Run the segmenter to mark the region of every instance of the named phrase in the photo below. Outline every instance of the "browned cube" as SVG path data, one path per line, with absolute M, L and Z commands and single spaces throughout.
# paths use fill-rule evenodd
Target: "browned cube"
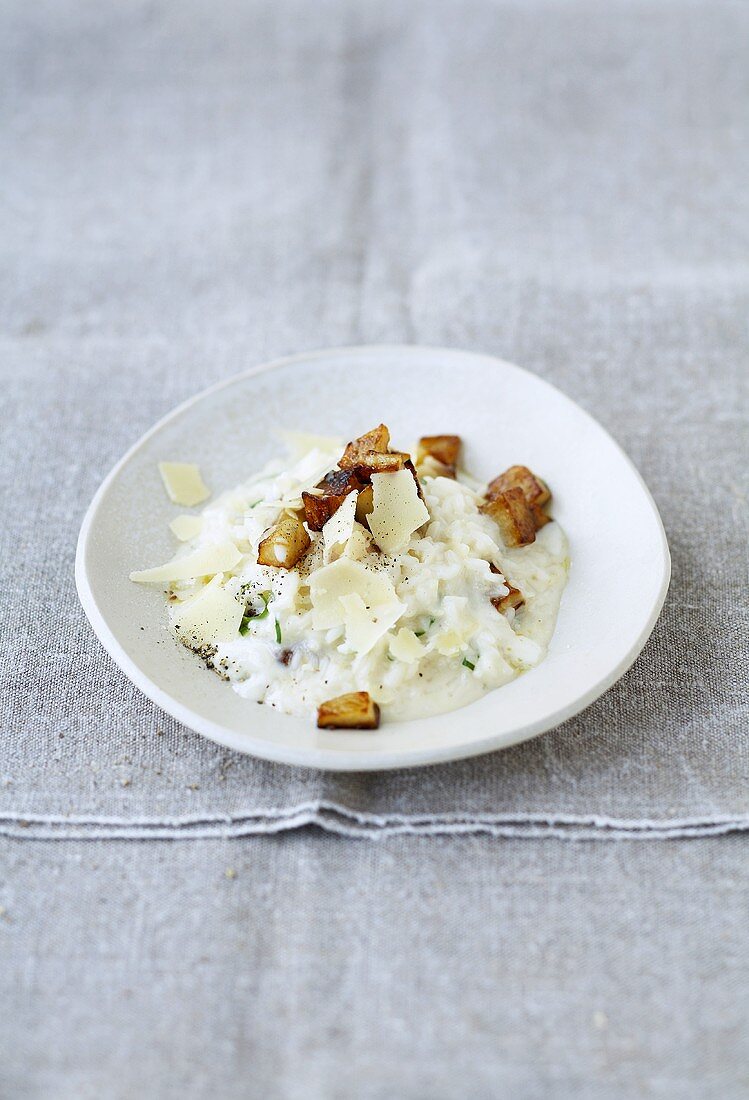
M 410 458 L 405 463 L 405 468 L 411 472 L 417 487 L 417 492 L 420 499 L 425 503 L 425 500 L 421 484 L 415 467 Z
M 508 580 L 505 582 L 510 591 L 502 597 L 493 597 L 491 600 L 492 605 L 502 614 L 511 608 L 517 610 L 523 606 L 525 602 L 524 597 L 521 591 L 510 584 Z
M 544 507 L 551 499 L 551 493 L 546 483 L 536 476 L 528 467 L 517 465 L 511 467 L 488 484 L 486 496 L 489 500 L 512 489 L 520 489 L 531 509 L 535 525 L 537 531 L 552 519 L 543 511 Z
M 442 476 L 455 478 L 461 449 L 461 437 L 454 435 L 436 435 L 421 438 L 418 445 L 417 456 L 417 467 L 426 464 L 432 476 Z
M 368 692 L 355 692 L 336 697 L 321 704 L 318 709 L 317 727 L 323 729 L 378 729 L 380 722 L 380 708 L 371 698 Z
M 371 452 L 387 452 L 390 442 L 389 430 L 383 423 L 349 443 L 348 444 L 338 465 L 344 469 L 349 469 L 361 464 L 360 459 Z
M 357 501 L 355 519 L 359 523 L 367 527 L 367 517 L 373 510 L 374 505 L 373 498 L 373 488 L 371 484 L 368 484 L 359 492 Z
M 509 468 L 503 473 L 489 483 L 486 496 L 490 497 L 498 493 L 502 493 L 514 488 L 519 488 L 523 493 L 529 505 L 543 507 L 551 498 L 551 494 L 547 485 L 528 468 L 524 466 L 517 465 Z
M 535 541 L 536 527 L 533 511 L 520 488 L 511 488 L 492 497 L 483 504 L 480 510 L 493 518 L 498 525 L 505 545 L 509 547 L 519 547 L 531 544 Z
M 360 476 L 365 479 L 376 473 L 394 472 L 404 469 L 410 459 L 410 455 L 399 452 L 379 452 L 371 450 L 359 456 L 355 467 Z
M 365 484 L 355 471 L 337 469 L 328 473 L 318 484 L 313 491 L 301 493 L 305 512 L 305 518 L 310 530 L 319 531 L 340 506 L 349 493 L 360 490 Z
M 291 570 L 299 561 L 311 546 L 311 540 L 300 517 L 296 514 L 287 512 L 282 514 L 278 521 L 266 532 L 258 548 L 258 564 Z

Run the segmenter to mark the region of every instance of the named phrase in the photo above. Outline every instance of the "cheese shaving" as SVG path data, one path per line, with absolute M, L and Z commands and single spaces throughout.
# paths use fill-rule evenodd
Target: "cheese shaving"
M 279 430 L 275 433 L 284 443 L 293 462 L 304 457 L 312 450 L 337 453 L 343 448 L 343 440 L 339 437 L 330 437 L 289 430 Z
M 171 521 L 169 526 L 175 537 L 181 541 L 188 541 L 200 535 L 203 524 L 203 520 L 201 516 L 186 515 L 180 515 Z
M 191 553 L 174 559 L 166 564 L 149 569 L 130 573 L 130 580 L 141 583 L 169 582 L 203 576 L 209 576 L 231 569 L 238 564 L 243 556 L 233 543 L 227 541 L 202 547 Z
M 396 472 L 373 474 L 371 478 L 373 489 L 373 509 L 368 518 L 369 527 L 378 546 L 387 554 L 394 555 L 405 549 L 412 534 L 429 519 L 428 509 L 419 496 L 415 479 L 407 468 Z
M 372 606 L 368 606 L 357 592 L 340 597 L 346 631 L 346 643 L 356 652 L 361 655 L 369 652 L 384 634 L 397 622 L 404 610 L 403 605 L 397 602 Z
M 165 488 L 170 499 L 173 503 L 186 507 L 191 507 L 205 501 L 210 495 L 210 491 L 204 483 L 198 466 L 193 464 L 166 462 L 160 462 L 158 466 Z
M 237 637 L 243 611 L 242 606 L 223 585 L 223 577 L 220 573 L 198 594 L 170 612 L 175 631 L 189 644 L 213 644 L 232 640 Z
M 354 531 L 357 494 L 352 492 L 345 499 L 322 528 L 323 541 L 324 545 L 323 554 L 323 560 L 326 565 L 338 559 L 344 551 Z
M 373 629 L 365 636 L 366 629 L 365 622 L 370 622 L 374 628 L 386 622 L 382 634 L 399 618 L 405 608 L 398 600 L 392 583 L 385 573 L 370 571 L 358 562 L 343 557 L 310 575 L 309 585 L 315 629 L 323 630 L 344 626 L 352 647 L 364 646 L 363 651 L 371 647 L 380 635 Z M 346 598 L 356 595 L 359 601 Z
M 389 641 L 389 651 L 393 658 L 412 665 L 424 655 L 425 648 L 412 630 L 401 628 Z

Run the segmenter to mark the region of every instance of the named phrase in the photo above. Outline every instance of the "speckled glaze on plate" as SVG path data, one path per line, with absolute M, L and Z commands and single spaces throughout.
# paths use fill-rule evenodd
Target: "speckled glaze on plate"
M 667 592 L 671 566 L 664 530 L 654 502 L 633 464 L 602 427 L 570 399 L 531 373 L 496 358 L 457 350 L 410 346 L 373 346 L 309 352 L 256 367 L 194 397 L 156 424 L 111 471 L 96 494 L 81 526 L 76 559 L 76 581 L 83 608 L 103 645 L 132 682 L 164 710 L 195 731 L 231 749 L 287 764 L 346 771 L 386 769 L 430 764 L 504 748 L 552 728 L 590 704 L 630 667 L 651 633 Z M 537 668 L 458 711 L 408 722 L 385 724 L 377 732 L 318 731 L 312 723 L 242 699 L 175 641 L 169 632 L 162 591 L 130 583 L 129 571 L 170 558 L 175 548 L 167 523 L 183 510 L 168 501 L 156 465 L 161 460 L 197 462 L 214 493 L 235 485 L 282 451 L 273 427 L 349 437 L 382 420 L 406 447 L 420 435 L 447 431 L 464 437 L 466 469 L 487 480 L 511 464 L 525 463 L 550 482 L 554 495 L 553 512 L 570 540 L 571 571 L 548 656 Z

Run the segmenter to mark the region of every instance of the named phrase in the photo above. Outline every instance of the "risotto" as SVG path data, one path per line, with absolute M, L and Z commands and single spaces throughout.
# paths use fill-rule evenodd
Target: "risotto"
M 173 634 L 245 698 L 298 716 L 317 716 L 318 725 L 330 728 L 376 728 L 381 719 L 402 720 L 457 708 L 513 679 L 542 661 L 552 635 L 569 564 L 565 535 L 548 513 L 551 496 L 546 484 L 525 467 L 516 465 L 483 486 L 460 469 L 460 439 L 455 436 L 423 437 L 414 456 L 392 449 L 388 430 L 382 425 L 342 448 L 339 440 L 288 436 L 294 453 L 217 498 L 199 514 L 177 516 L 170 527 L 183 544 L 172 563 L 131 574 L 131 580 L 165 586 Z M 161 472 L 173 502 L 202 503 L 208 492 L 196 468 L 165 462 Z

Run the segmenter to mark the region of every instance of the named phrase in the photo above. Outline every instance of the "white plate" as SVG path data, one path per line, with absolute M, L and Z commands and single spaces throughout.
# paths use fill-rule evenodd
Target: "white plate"
M 463 351 L 417 347 L 373 346 L 311 352 L 260 366 L 200 394 L 169 414 L 138 442 L 104 480 L 85 517 L 77 546 L 76 579 L 81 602 L 97 635 L 120 668 L 154 702 L 184 724 L 230 749 L 289 764 L 340 770 L 388 769 L 457 759 L 508 746 L 552 728 L 590 704 L 629 668 L 650 635 L 663 603 L 671 572 L 666 538 L 655 504 L 634 466 L 608 434 L 576 404 L 541 379 L 504 361 Z M 461 710 L 411 722 L 386 724 L 377 732 L 324 732 L 314 724 L 244 700 L 175 641 L 167 630 L 163 593 L 128 581 L 129 572 L 169 559 L 176 547 L 166 524 L 183 510 L 168 503 L 157 468 L 158 460 L 197 462 L 214 492 L 236 485 L 283 450 L 271 429 L 281 427 L 349 438 L 383 420 L 398 444 L 408 446 L 421 434 L 451 432 L 464 437 L 466 469 L 486 480 L 511 464 L 526 464 L 551 483 L 554 514 L 568 534 L 572 564 L 549 656 L 537 668 Z

